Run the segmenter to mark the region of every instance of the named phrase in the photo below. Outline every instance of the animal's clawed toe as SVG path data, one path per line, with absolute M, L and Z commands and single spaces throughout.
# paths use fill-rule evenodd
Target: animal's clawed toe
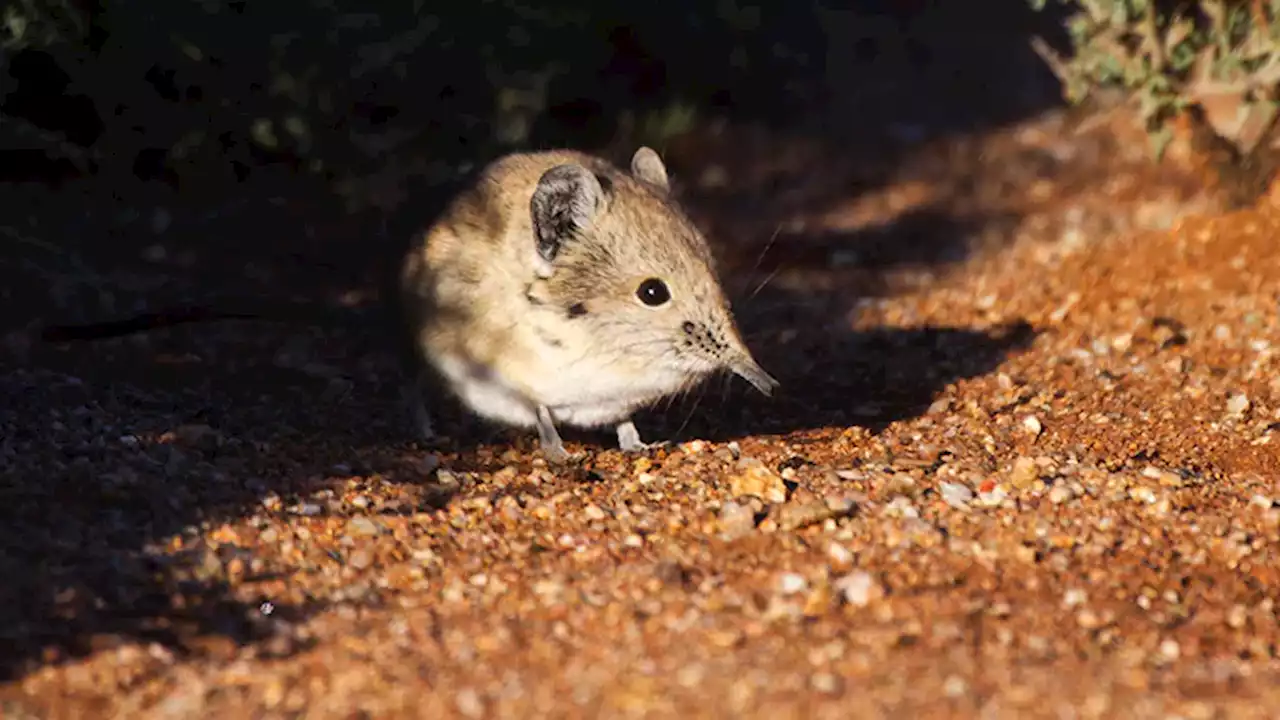
M 575 456 L 567 451 L 562 444 L 555 444 L 553 445 L 544 445 L 541 447 L 544 458 L 550 463 L 555 464 L 565 464 L 573 460 Z
M 620 449 L 626 453 L 643 453 L 649 451 L 668 447 L 671 445 L 670 441 L 654 441 L 652 442 L 639 442 L 625 446 L 620 445 Z
M 638 431 L 633 422 L 629 420 L 618 425 L 616 431 L 619 448 L 625 453 L 638 453 L 663 447 L 668 446 L 668 441 L 645 442 L 641 440 Z

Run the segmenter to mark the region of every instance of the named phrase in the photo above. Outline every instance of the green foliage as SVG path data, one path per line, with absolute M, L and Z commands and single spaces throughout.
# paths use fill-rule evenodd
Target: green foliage
M 58 43 L 81 40 L 87 32 L 87 17 L 69 0 L 13 0 L 0 11 L 0 49 L 11 52 L 31 47 L 47 47 Z
M 1276 120 L 1277 84 L 1280 80 L 1280 26 L 1276 25 L 1280 0 L 1180 0 L 1172 3 L 1153 0 L 1061 0 L 1073 9 L 1066 23 L 1073 52 L 1069 58 L 1058 54 L 1039 38 L 1032 40 L 1035 48 L 1062 81 L 1067 99 L 1078 103 L 1102 88 L 1119 88 L 1131 94 L 1149 130 L 1157 156 L 1161 154 L 1170 136 L 1168 121 L 1191 106 L 1199 107 L 1211 129 L 1245 156 L 1256 148 Z M 1047 0 L 1028 0 L 1037 11 L 1045 8 Z

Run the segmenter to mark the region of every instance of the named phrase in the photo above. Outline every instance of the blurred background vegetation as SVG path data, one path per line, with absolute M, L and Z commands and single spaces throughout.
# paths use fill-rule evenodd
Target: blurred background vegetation
M 162 180 L 207 197 L 243 180 L 254 168 L 282 164 L 356 198 L 351 183 L 395 166 L 401 176 L 437 178 L 507 148 L 534 145 L 601 145 L 621 129 L 649 143 L 686 128 L 702 114 L 730 111 L 771 121 L 782 120 L 816 96 L 825 49 L 816 6 L 803 3 L 667 2 L 601 4 L 589 2 L 524 3 L 508 0 L 432 4 L 424 0 L 375 6 L 326 0 L 159 2 L 133 0 L 99 3 L 81 0 L 17 0 L 4 10 L 3 138 L 9 175 L 25 172 L 52 178 L 79 172 L 118 182 Z
M 1042 41 L 1034 40 L 1037 51 L 1061 79 L 1067 99 L 1079 103 L 1098 93 L 1117 90 L 1126 95 L 1148 128 L 1157 157 L 1172 139 L 1176 121 L 1190 116 L 1231 152 L 1237 162 L 1253 161 L 1255 153 L 1275 154 L 1263 141 L 1273 136 L 1280 91 L 1280 0 L 1054 0 L 1053 4 L 1068 11 L 1066 22 L 1070 37 L 1070 53 L 1059 53 Z M 1029 0 L 1032 6 L 1042 10 L 1050 5 L 1050 0 Z
M 1171 121 L 1190 112 L 1242 159 L 1270 150 L 1280 76 L 1280 0 L 684 0 L 620 2 L 489 0 L 360 4 L 335 0 L 113 0 L 6 0 L 0 4 L 0 189 L 21 212 L 6 212 L 6 236 L 34 245 L 78 246 L 132 252 L 130 240 L 145 242 L 185 219 L 225 218 L 269 202 L 305 204 L 311 216 L 401 212 L 421 205 L 404 227 L 423 221 L 432 196 L 468 168 L 515 148 L 570 146 L 624 155 L 643 142 L 666 152 L 673 140 L 726 123 L 821 136 L 855 152 L 884 155 L 886 136 L 900 142 L 1005 123 L 1058 104 L 1119 92 L 1148 124 L 1156 151 L 1168 143 Z M 33 186 L 77 189 L 54 202 L 25 194 Z M 284 220 L 250 245 L 294 232 Z
M 972 10 L 998 10 L 977 22 L 974 12 L 939 9 L 945 3 L 742 0 L 620 2 L 484 0 L 454 4 L 420 0 L 376 5 L 317 0 L 155 2 L 151 0 L 9 0 L 3 11 L 0 139 L 6 175 L 30 174 L 51 179 L 88 173 L 114 184 L 162 180 L 206 196 L 241 181 L 257 167 L 282 164 L 336 189 L 395 165 L 403 175 L 440 176 L 506 148 L 535 145 L 599 146 L 624 133 L 630 142 L 655 143 L 715 117 L 794 126 L 833 94 L 832 74 L 846 81 L 834 91 L 846 100 L 885 105 L 877 87 L 900 99 L 913 96 L 958 118 L 991 108 L 994 91 L 1006 106 L 1043 104 L 1000 76 L 1036 74 L 1036 59 L 1024 48 L 1030 14 L 1016 3 L 976 2 Z M 953 67 L 955 92 L 938 95 L 938 87 L 908 87 L 899 60 L 954 61 L 967 53 L 970 67 L 986 63 L 986 81 L 972 82 L 982 74 Z M 1010 53 L 1021 56 L 1024 66 L 1010 68 Z M 877 107 L 864 107 L 866 114 L 884 120 Z
M 421 0 L 374 4 L 324 0 L 5 0 L 0 9 L 0 187 L 8 204 L 1 246 L 49 256 L 19 268 L 43 292 L 51 283 L 37 265 L 71 267 L 78 276 L 130 260 L 172 259 L 183 246 L 246 262 L 273 253 L 312 254 L 324 243 L 366 248 L 384 218 L 395 214 L 399 236 L 422 221 L 458 173 L 513 148 L 568 146 L 626 155 L 643 142 L 668 154 L 674 139 L 728 123 L 779 133 L 818 135 L 851 153 L 883 154 L 932 136 L 1012 121 L 1061 102 L 1059 84 L 1029 44 L 1032 36 L 1064 49 L 1063 11 L 1035 11 L 1023 0 L 649 0 L 645 2 L 478 0 L 450 3 Z

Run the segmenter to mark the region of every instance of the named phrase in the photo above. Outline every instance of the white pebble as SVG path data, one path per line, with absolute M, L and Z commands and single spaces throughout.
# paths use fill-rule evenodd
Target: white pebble
M 802 576 L 796 573 L 784 573 L 779 580 L 779 591 L 783 594 L 789 595 L 803 592 L 808 586 L 807 580 Z
M 950 675 L 944 682 L 943 691 L 946 696 L 953 699 L 965 696 L 968 690 L 968 684 L 964 679 L 956 675 Z
M 828 557 L 833 564 L 841 566 L 847 566 L 853 563 L 853 554 L 843 545 L 839 543 L 833 542 L 828 545 Z
M 979 502 L 983 505 L 990 507 L 996 507 L 1003 503 L 1008 497 L 1008 491 L 1001 485 L 997 485 L 990 491 L 979 494 Z
M 1040 420 L 1035 415 L 1028 415 L 1023 419 L 1022 424 L 1025 430 L 1034 437 L 1038 437 L 1044 428 Z
M 1234 416 L 1242 416 L 1249 410 L 1251 403 L 1247 395 L 1243 393 L 1238 393 L 1231 396 L 1226 403 L 1226 410 L 1229 415 Z
M 1131 498 L 1139 502 L 1147 504 L 1155 504 L 1157 497 L 1152 489 L 1145 487 L 1137 487 L 1129 490 L 1129 494 Z
M 873 591 L 875 587 L 875 580 L 870 574 L 864 571 L 855 571 L 837 580 L 835 586 L 841 593 L 845 601 L 856 607 L 865 607 L 871 600 Z
M 1248 613 L 1245 607 L 1237 604 L 1232 607 L 1228 612 L 1226 618 L 1226 624 L 1233 629 L 1240 629 L 1247 623 L 1248 617 Z
M 888 517 L 915 518 L 919 518 L 919 510 L 912 504 L 910 500 L 903 496 L 897 496 L 884 506 L 883 513 Z
M 945 503 L 954 508 L 964 510 L 968 508 L 968 504 L 973 500 L 974 494 L 972 490 L 963 484 L 946 482 L 942 482 L 939 486 L 942 499 Z
M 477 718 L 483 716 L 485 709 L 483 704 L 479 696 L 475 690 L 470 688 L 462 688 L 455 697 L 457 710 L 464 716 L 470 718 Z
M 1057 484 L 1053 486 L 1048 495 L 1049 500 L 1054 504 L 1061 504 L 1072 499 L 1074 495 L 1073 491 L 1069 486 L 1062 484 Z

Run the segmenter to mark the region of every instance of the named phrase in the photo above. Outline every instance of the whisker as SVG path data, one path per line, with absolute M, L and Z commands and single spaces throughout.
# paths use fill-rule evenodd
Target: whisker
M 759 254 L 755 263 L 748 273 L 753 273 L 757 271 L 762 263 L 766 255 L 773 245 L 780 233 L 782 226 L 780 222 L 775 228 L 766 244 Z
M 773 269 L 768 275 L 745 300 L 746 303 L 750 303 L 777 275 L 781 271 L 781 266 Z
M 685 415 L 684 420 L 673 435 L 674 437 L 678 437 L 686 428 L 697 410 L 701 400 L 701 392 L 694 402 L 688 413 Z M 684 391 L 687 393 L 693 390 L 695 386 L 691 386 Z M 702 389 L 705 387 L 701 384 L 695 387 Z

